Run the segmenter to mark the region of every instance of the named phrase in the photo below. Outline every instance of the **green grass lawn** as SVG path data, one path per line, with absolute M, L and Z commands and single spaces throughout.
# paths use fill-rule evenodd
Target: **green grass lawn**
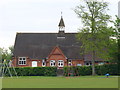
M 2 79 L 0 77 L 0 90 L 1 90 L 2 86 Z
M 72 77 L 49 77 L 33 76 L 29 76 L 25 77 L 21 77 L 17 78 L 15 77 L 11 78 L 7 78 L 7 77 L 2 79 L 2 87 L 5 88 L 118 88 L 118 77 L 112 76 L 108 78 L 105 78 L 105 76 L 88 76 Z

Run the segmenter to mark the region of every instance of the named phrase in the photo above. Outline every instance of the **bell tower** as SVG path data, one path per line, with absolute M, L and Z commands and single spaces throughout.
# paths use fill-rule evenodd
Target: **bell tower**
M 65 30 L 65 26 L 64 21 L 62 15 L 62 11 L 61 13 L 61 18 L 58 26 L 59 28 L 59 33 L 60 31 L 64 32 Z

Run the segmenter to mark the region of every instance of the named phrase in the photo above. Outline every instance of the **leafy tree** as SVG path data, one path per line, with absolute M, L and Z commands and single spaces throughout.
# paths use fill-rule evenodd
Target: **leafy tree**
M 7 60 L 11 60 L 12 59 L 13 51 L 14 50 L 13 46 L 10 46 L 8 50 L 4 48 L 0 48 L 0 52 L 1 56 L 0 54 L 2 60 L 6 59 Z
M 111 57 L 110 58 L 111 62 L 118 63 L 120 63 L 120 56 L 119 58 L 120 54 L 120 34 L 119 36 L 120 30 L 120 17 L 119 19 L 117 15 L 116 18 L 116 19 L 117 20 L 113 21 L 115 27 L 113 27 L 114 33 L 113 31 L 113 35 L 114 39 L 111 39 L 110 47 L 109 48 L 110 52 L 109 53 Z
M 2 61 L 2 48 L 0 48 L 0 64 Z
M 11 56 L 12 54 L 13 56 L 14 47 L 15 46 L 10 46 L 9 48 Z
M 116 47 L 118 49 L 114 50 L 114 51 L 113 55 L 117 61 L 117 63 L 119 63 L 120 65 L 120 34 L 119 36 L 120 32 L 120 19 L 117 15 L 116 18 L 116 20 L 114 22 L 114 26 L 115 26 L 114 30 L 114 34 L 113 34 L 115 38 L 116 36 L 116 46 L 113 47 L 115 48 Z
M 106 2 L 100 1 L 102 2 L 100 2 L 96 0 L 84 0 L 84 4 L 82 5 L 77 6 L 74 11 L 75 11 L 75 12 L 81 19 L 84 27 L 81 29 L 79 29 L 79 32 L 77 36 L 78 40 L 80 40 L 82 43 L 81 49 L 82 47 L 84 50 L 84 55 L 85 53 L 87 54 L 91 54 L 92 56 L 92 75 L 95 75 L 95 60 L 97 60 L 97 57 L 101 59 L 107 60 L 109 57 L 108 51 L 107 48 L 110 42 L 109 41 L 109 36 L 112 34 L 113 30 L 111 27 L 108 27 L 108 22 L 111 22 L 110 18 L 112 17 L 105 12 L 108 10 L 107 6 L 108 8 L 108 3 Z
M 118 43 L 116 39 L 113 39 L 111 38 L 110 44 L 108 48 L 109 50 L 109 54 L 110 56 L 109 61 L 112 63 L 118 63 L 118 52 L 119 54 L 118 49 Z
M 120 17 L 119 19 L 116 15 L 117 20 L 116 18 L 115 22 L 116 30 L 115 28 L 116 34 L 116 36 L 118 44 L 118 51 L 119 55 L 120 56 Z M 119 57 L 119 61 L 120 59 Z

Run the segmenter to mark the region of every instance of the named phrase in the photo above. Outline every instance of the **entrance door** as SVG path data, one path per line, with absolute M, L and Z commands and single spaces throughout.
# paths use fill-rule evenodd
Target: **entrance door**
M 58 67 L 63 67 L 64 65 L 64 61 L 63 60 L 59 60 L 58 63 Z
M 37 61 L 32 61 L 32 67 L 37 67 Z

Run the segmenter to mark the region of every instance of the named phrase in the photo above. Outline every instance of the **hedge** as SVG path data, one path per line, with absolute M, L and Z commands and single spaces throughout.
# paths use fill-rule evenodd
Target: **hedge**
M 16 71 L 18 76 L 57 76 L 57 67 L 19 67 L 15 68 Z M 77 66 L 75 67 L 65 67 L 63 68 L 64 72 L 64 76 L 72 75 L 73 76 L 78 76 L 83 75 L 81 76 L 90 75 L 92 74 L 92 66 Z M 96 74 L 99 75 L 106 75 L 104 74 L 109 73 L 111 75 L 120 75 L 120 71 L 118 71 L 118 65 L 116 64 L 108 64 L 104 65 L 99 65 L 95 66 Z M 14 70 L 11 68 L 9 68 L 13 76 L 15 76 Z M 8 76 L 9 76 L 9 72 L 7 71 L 5 75 Z
M 57 72 L 57 68 L 55 67 L 16 67 L 15 70 L 16 71 L 18 76 L 56 76 L 57 75 L 56 70 Z M 9 68 L 10 72 L 11 70 L 12 76 L 15 76 L 16 75 L 13 69 L 14 68 Z M 8 73 L 8 69 L 5 75 L 8 76 L 10 76 L 9 71 Z
M 67 76 L 71 75 L 71 74 L 75 76 L 80 76 L 80 75 L 84 76 L 87 75 L 92 75 L 92 66 L 78 66 L 76 67 L 64 67 L 64 75 Z M 96 74 L 99 75 L 106 75 L 104 74 L 109 73 L 111 75 L 120 75 L 120 71 L 118 71 L 118 65 L 116 64 L 106 64 L 102 65 L 99 65 L 95 66 Z
M 118 64 L 107 64 L 103 65 L 97 66 L 95 67 L 96 71 L 96 74 L 101 75 L 106 75 L 104 74 L 109 73 L 111 75 L 120 75 L 120 73 L 118 69 Z
M 81 76 L 87 75 L 91 75 L 92 70 L 91 66 L 80 66 L 74 67 L 70 66 L 72 67 L 64 67 L 64 75 L 67 76 L 71 75 L 72 74 L 74 76 L 78 76 L 83 75 Z

